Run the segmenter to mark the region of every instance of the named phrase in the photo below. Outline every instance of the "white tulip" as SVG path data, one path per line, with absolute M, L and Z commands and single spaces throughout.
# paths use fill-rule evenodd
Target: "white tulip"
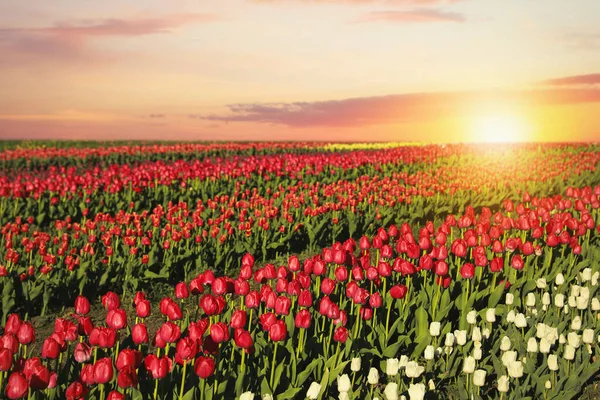
M 483 339 L 480 328 L 478 327 L 473 327 L 472 334 L 472 340 L 476 342 L 481 342 Z
M 248 391 L 243 393 L 242 393 L 239 398 L 239 400 L 250 400 L 254 399 L 255 396 L 253 392 Z
M 503 336 L 505 337 L 502 337 L 500 345 L 500 350 L 505 351 L 506 351 L 510 350 L 511 346 L 511 341 L 509 337 L 507 336 Z
M 589 355 L 592 355 L 593 351 L 592 353 L 592 348 L 590 344 L 586 344 L 586 349 Z
M 423 383 L 419 383 L 417 384 L 410 384 L 408 391 L 410 400 L 423 400 L 424 398 L 426 389 L 424 384 Z
M 549 293 L 545 291 L 542 297 L 542 304 L 545 306 L 547 306 L 551 304 L 551 297 Z
M 489 339 L 489 338 L 491 334 L 491 332 L 489 328 L 485 327 L 482 332 L 482 334 L 485 339 Z
M 429 379 L 428 383 L 428 387 L 430 391 L 434 391 L 436 389 L 435 382 L 434 383 L 433 379 Z
M 539 289 L 545 289 L 547 284 L 545 278 L 538 278 L 536 281 L 536 287 Z
M 551 345 L 546 338 L 541 338 L 539 344 L 539 351 L 542 353 L 546 354 L 550 352 L 550 349 Z
M 351 361 L 351 370 L 352 372 L 356 372 L 360 371 L 361 367 L 361 358 L 359 357 L 353 357 Z
M 479 348 L 474 348 L 473 351 L 473 358 L 478 361 L 482 359 L 482 350 L 479 346 Z
M 592 344 L 594 341 L 594 331 L 595 330 L 587 328 L 589 329 L 584 329 L 582 337 L 582 341 L 586 344 Z
M 560 334 L 559 337 L 559 342 L 560 344 L 564 344 L 568 341 L 567 340 L 564 334 Z
M 588 287 L 584 286 L 585 287 L 580 287 L 580 290 L 579 297 L 583 297 L 589 300 L 590 296 L 590 290 Z
M 568 303 L 569 307 L 574 308 L 577 306 L 577 297 L 575 296 L 569 296 L 568 299 Z
M 552 384 L 550 380 L 546 380 L 545 384 L 545 388 L 548 390 L 550 390 L 552 388 Z
M 584 310 L 588 308 L 589 300 L 590 299 L 582 296 L 580 296 L 576 298 L 576 303 L 577 309 L 582 310 Z
M 454 335 L 455 339 L 457 344 L 461 346 L 465 345 L 467 340 L 467 331 L 465 330 L 455 330 Z
M 502 364 L 506 367 L 508 367 L 511 363 L 516 361 L 518 355 L 516 351 L 507 351 L 502 354 L 501 358 Z
M 515 318 L 515 320 L 514 322 L 516 327 L 519 328 L 523 328 L 527 327 L 527 321 L 525 315 L 521 313 L 518 313 Z
M 504 375 L 503 375 L 499 377 L 498 382 L 498 391 L 504 393 L 508 392 L 509 388 L 510 385 L 508 376 Z
M 592 286 L 597 286 L 600 276 L 600 272 L 596 271 L 592 276 L 592 283 L 591 281 Z
M 309 399 L 314 400 L 318 399 L 319 394 L 321 389 L 321 385 L 320 384 L 316 382 L 312 382 L 307 392 L 306 397 Z
M 594 297 L 591 301 L 591 307 L 592 311 L 600 311 L 600 301 L 598 298 Z
M 509 323 L 514 323 L 515 317 L 516 319 L 516 314 L 514 310 L 510 310 L 507 314 L 506 317 L 506 321 Z
M 463 367 L 463 372 L 467 374 L 471 374 L 475 371 L 476 361 L 473 356 L 468 356 L 464 358 Z
M 445 343 L 444 345 L 448 347 L 452 347 L 454 344 L 455 338 L 453 333 L 449 332 L 448 332 L 445 337 Z
M 520 361 L 515 361 L 511 363 L 510 363 L 508 367 L 508 373 L 510 377 L 515 378 L 521 378 L 523 375 L 523 363 Z
M 530 353 L 537 353 L 538 351 L 538 344 L 535 338 L 534 337 L 530 337 L 527 343 L 527 352 Z
M 536 299 L 534 293 L 528 293 L 526 299 L 526 306 L 531 307 L 535 307 L 536 301 Z
M 467 317 L 466 318 L 468 323 L 472 325 L 476 324 L 477 322 L 477 312 L 473 310 L 472 310 L 467 313 Z
M 553 371 L 557 371 L 559 369 L 557 356 L 554 354 L 550 354 L 547 361 L 549 370 Z
M 576 315 L 573 319 L 571 323 L 571 329 L 575 331 L 577 331 L 581 329 L 582 321 L 579 315 Z
M 339 392 L 338 396 L 338 400 L 351 400 L 350 396 L 348 392 Z
M 569 288 L 571 289 L 570 294 L 570 296 L 576 297 L 579 296 L 580 290 L 580 286 L 574 284 Z
M 592 279 L 592 269 L 588 267 L 589 268 L 585 268 L 581 273 L 581 278 L 583 282 L 591 281 Z
M 262 400 L 273 400 L 273 396 L 272 395 L 267 393 L 267 394 L 262 395 Z
M 409 360 L 408 361 L 408 356 L 404 355 L 401 355 L 399 362 L 399 367 L 401 368 L 405 368 Z
M 537 308 L 532 308 L 530 311 L 533 316 L 537 316 L 538 312 Z
M 581 340 L 581 336 L 574 332 L 569 332 L 567 336 L 567 340 L 568 344 L 575 348 L 577 348 L 580 346 Z
M 435 356 L 435 350 L 434 346 L 430 345 L 428 345 L 425 349 L 424 354 L 424 358 L 427 360 L 433 360 Z
M 559 293 L 560 294 L 556 294 L 554 298 L 554 305 L 558 308 L 562 308 L 564 305 L 565 296 L 563 294 Z
M 569 360 L 569 361 L 574 359 L 575 353 L 575 348 L 568 344 L 565 347 L 563 357 L 564 359 Z
M 514 295 L 511 293 L 507 293 L 505 297 L 505 304 L 508 305 L 512 305 L 514 301 Z
M 564 284 L 565 278 L 564 280 L 564 275 L 561 273 L 559 273 L 555 278 L 555 283 L 558 287 L 559 286 L 563 284 Z
M 386 364 L 386 375 L 390 376 L 394 376 L 398 374 L 399 368 L 399 360 L 396 358 L 390 358 L 392 359 L 387 359 Z
M 419 366 L 418 362 L 410 361 L 407 364 L 405 372 L 407 377 L 410 378 L 418 378 L 425 370 L 424 366 Z
M 473 384 L 476 386 L 481 387 L 485 385 L 485 380 L 487 372 L 488 371 L 481 369 L 479 369 L 474 372 L 473 379 Z
M 370 368 L 367 379 L 369 384 L 374 385 L 378 383 L 379 379 L 379 373 L 377 369 L 375 368 Z
M 337 381 L 338 391 L 341 392 L 347 392 L 351 390 L 351 382 L 349 377 L 347 373 L 337 377 Z
M 563 312 L 565 315 L 569 314 L 569 309 L 570 311 L 569 305 L 565 305 L 563 308 Z
M 436 337 L 440 335 L 441 326 L 440 322 L 434 321 L 430 323 L 429 330 L 430 334 L 432 337 Z
M 387 400 L 397 400 L 398 398 L 398 387 L 397 383 L 393 382 L 389 382 L 386 386 L 384 390 L 384 396 L 385 394 Z
M 496 321 L 496 309 L 494 308 L 488 308 L 486 311 L 486 320 L 488 323 L 492 323 Z

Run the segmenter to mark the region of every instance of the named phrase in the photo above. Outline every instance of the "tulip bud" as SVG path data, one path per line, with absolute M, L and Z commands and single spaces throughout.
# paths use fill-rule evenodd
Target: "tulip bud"
M 430 334 L 432 337 L 436 337 L 440 335 L 441 326 L 440 323 L 441 322 L 433 321 L 430 323 L 429 330 Z
M 479 370 L 474 371 L 473 378 L 473 384 L 476 386 L 481 387 L 485 385 L 485 380 L 487 372 L 488 371 L 481 369 L 477 369 Z
M 351 361 L 351 370 L 352 372 L 356 372 L 360 371 L 361 367 L 361 358 L 359 357 L 353 357 Z
M 435 349 L 432 345 L 428 345 L 425 349 L 424 354 L 424 358 L 427 360 L 433 360 L 435 356 Z
M 377 369 L 375 368 L 370 368 L 368 375 L 367 380 L 369 384 L 374 385 L 378 384 L 379 378 L 379 373 Z
M 552 371 L 556 371 L 559 369 L 557 356 L 554 354 L 550 354 L 549 356 L 548 354 L 548 361 L 547 359 L 549 371 L 550 370 Z
M 306 397 L 311 400 L 315 400 L 318 399 L 321 390 L 321 386 L 320 384 L 316 382 L 312 382 L 306 394 Z
M 75 306 L 75 312 L 80 315 L 85 315 L 89 313 L 90 309 L 90 305 L 89 301 L 86 297 L 80 296 L 78 296 L 75 301 L 74 308 Z
M 395 382 L 391 382 L 386 385 L 386 386 L 384 390 L 384 396 L 385 394 L 387 400 L 398 400 L 398 384 Z
M 347 374 L 343 374 L 343 375 L 337 377 L 337 381 L 338 391 L 341 392 L 347 392 L 351 390 L 351 382 Z
M 468 356 L 464 358 L 463 367 L 463 372 L 467 374 L 472 374 L 475 370 L 476 361 L 473 356 Z
M 503 375 L 499 377 L 498 382 L 498 391 L 502 393 L 505 393 L 509 391 L 509 389 L 510 385 L 508 376 L 504 375 Z
M 213 375 L 215 367 L 214 359 L 210 357 L 201 356 L 196 359 L 194 367 L 194 371 L 197 376 L 203 379 L 207 379 L 209 377 Z
M 477 323 L 477 312 L 474 310 L 472 310 L 467 313 L 467 318 L 466 316 L 467 322 L 471 325 L 473 325 Z
M 538 351 L 538 344 L 535 338 L 534 337 L 530 337 L 527 343 L 527 352 L 530 353 L 537 353 Z
M 488 323 L 492 323 L 496 321 L 496 312 L 495 308 L 488 308 L 486 311 L 486 320 Z

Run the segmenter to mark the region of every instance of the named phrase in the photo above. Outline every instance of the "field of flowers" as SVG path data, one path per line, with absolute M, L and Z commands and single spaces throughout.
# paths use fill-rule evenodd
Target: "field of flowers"
M 2 307 L 0 330 L 0 399 L 376 399 L 575 399 L 600 369 L 600 223 L 600 146 L 589 144 L 457 145 L 276 143 L 212 143 L 74 144 L 10 143 L 0 150 L 0 288 Z

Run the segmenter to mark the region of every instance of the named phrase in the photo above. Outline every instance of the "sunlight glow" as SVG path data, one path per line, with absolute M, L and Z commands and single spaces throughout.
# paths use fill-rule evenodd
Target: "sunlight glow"
M 474 117 L 471 124 L 471 137 L 473 141 L 479 142 L 496 143 L 519 142 L 527 141 L 531 140 L 530 135 L 530 130 L 527 122 L 515 115 L 507 114 L 488 114 Z

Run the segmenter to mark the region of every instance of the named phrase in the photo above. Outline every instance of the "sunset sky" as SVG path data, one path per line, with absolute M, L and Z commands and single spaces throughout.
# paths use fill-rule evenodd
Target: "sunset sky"
M 600 25 L 600 0 L 329 0 L 63 0 L 43 1 L 1 0 L 0 9 L 0 138 L 113 139 L 400 141 L 412 140 L 442 142 L 508 140 L 532 141 L 600 141 Z

